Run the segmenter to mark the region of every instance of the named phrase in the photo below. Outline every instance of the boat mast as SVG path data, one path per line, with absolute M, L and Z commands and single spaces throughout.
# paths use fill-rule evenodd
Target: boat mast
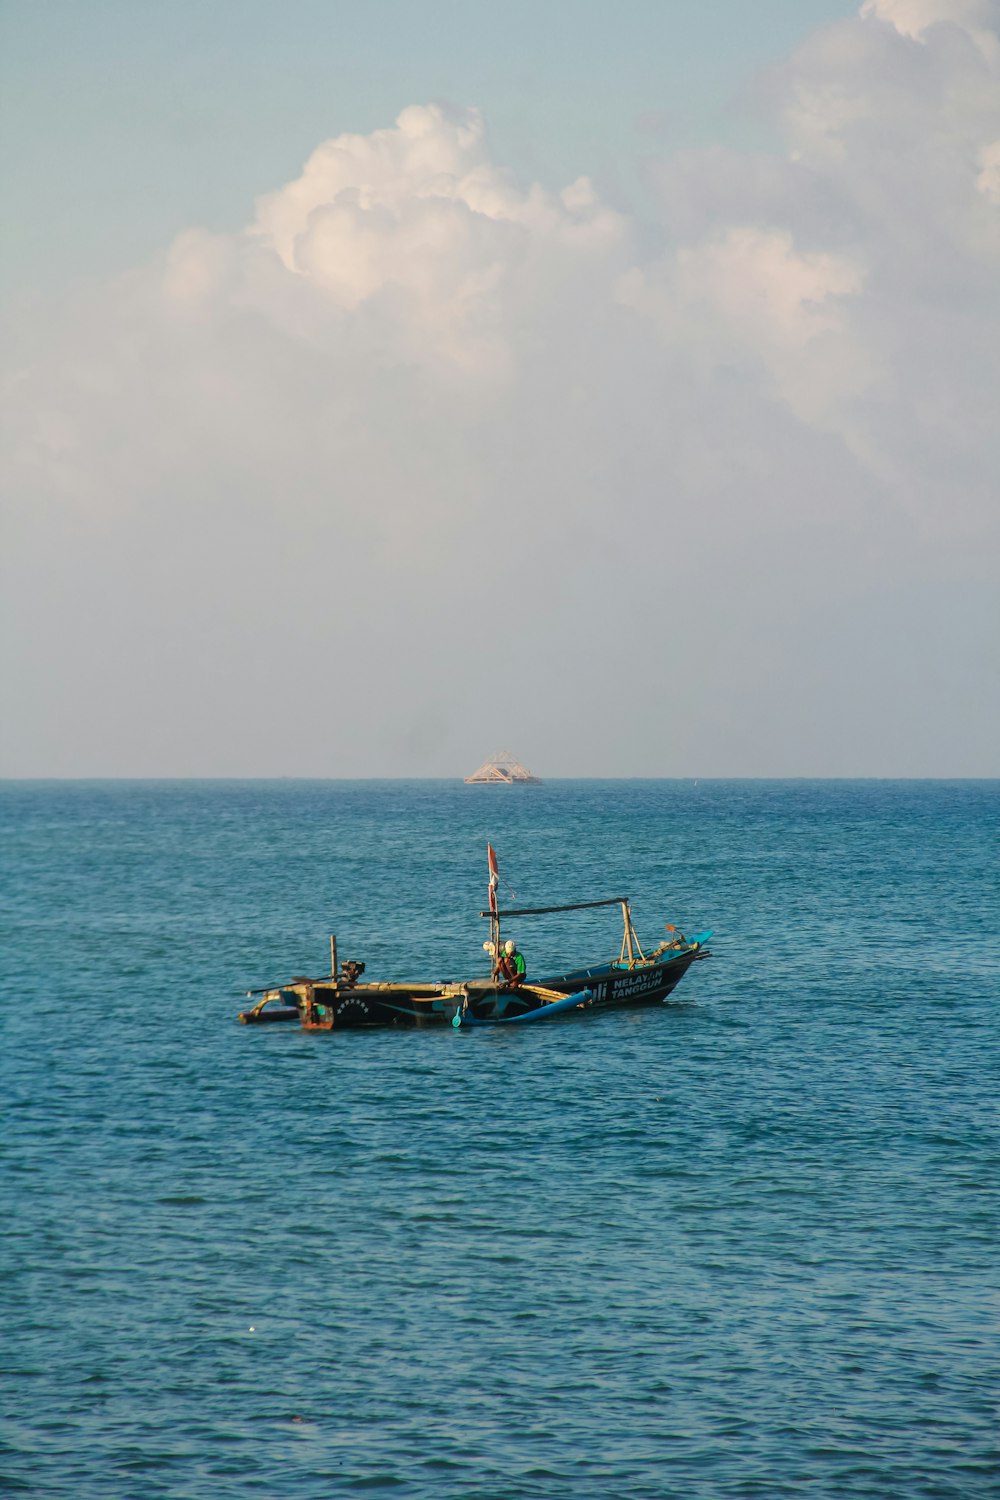
M 620 958 L 620 962 L 624 964 L 627 960 L 629 967 L 633 967 L 637 960 L 645 961 L 645 955 L 637 938 L 631 916 L 630 904 L 627 898 L 623 898 L 620 903 L 623 917 L 624 931 Z
M 499 880 L 497 858 L 491 844 L 487 842 L 489 879 L 488 883 L 490 926 L 490 939 L 492 947 L 491 961 L 492 973 L 491 977 L 496 978 L 499 972 L 500 950 L 500 918 L 497 894 Z

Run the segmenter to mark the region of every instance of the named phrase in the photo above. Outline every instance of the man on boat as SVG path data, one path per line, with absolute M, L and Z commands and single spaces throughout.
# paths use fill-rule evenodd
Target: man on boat
M 498 962 L 498 977 L 503 978 L 510 986 L 519 987 L 526 979 L 526 961 L 511 938 L 505 943 Z

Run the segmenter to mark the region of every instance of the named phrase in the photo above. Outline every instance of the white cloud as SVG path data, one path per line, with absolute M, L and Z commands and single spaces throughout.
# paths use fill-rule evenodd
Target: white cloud
M 682 246 L 657 265 L 628 272 L 621 280 L 618 293 L 624 303 L 656 319 L 669 342 L 684 345 L 693 366 L 706 370 L 737 363 L 768 372 L 778 394 L 802 420 L 823 424 L 833 417 L 839 400 L 862 393 L 867 382 L 863 353 L 851 340 L 840 300 L 860 292 L 865 278 L 861 264 L 842 254 L 798 252 L 788 231 L 741 225 L 699 242 Z
M 488 158 L 479 112 L 448 113 L 439 106 L 411 107 L 400 113 L 395 126 L 365 137 L 346 135 L 325 143 L 314 152 L 298 180 L 260 200 L 253 234 L 276 253 L 288 271 L 303 278 L 339 309 L 385 308 L 411 359 L 451 361 L 465 369 L 502 367 L 506 356 L 504 322 L 517 295 L 517 279 L 532 258 L 549 250 L 570 255 L 601 254 L 622 236 L 620 216 L 601 204 L 585 179 L 554 195 L 535 185 L 525 190 Z
M 994 145 L 1000 125 L 1000 83 L 991 46 L 979 34 L 995 7 L 887 2 L 864 6 L 860 17 L 819 32 L 771 78 L 773 115 L 788 144 L 784 159 L 743 158 L 731 151 L 669 158 L 657 178 L 665 215 L 682 236 L 655 271 L 632 272 L 632 282 L 660 289 L 648 305 L 676 326 L 700 308 L 704 321 L 702 351 L 717 361 L 758 359 L 778 395 L 806 422 L 833 430 L 927 537 L 993 532 L 998 517 L 994 482 L 998 446 L 989 413 L 997 395 L 997 348 L 1000 343 L 1000 216 L 996 213 Z M 783 306 L 760 285 L 767 275 L 788 290 Z M 754 329 L 743 304 L 746 296 L 761 315 Z
M 931 27 L 950 24 L 965 32 L 994 66 L 1000 59 L 996 30 L 998 13 L 994 0 L 864 0 L 860 13 L 863 18 L 884 21 L 902 35 L 923 41 Z
M 976 187 L 981 194 L 992 202 L 1000 205 L 1000 139 L 983 147 L 980 156 L 981 169 L 976 179 Z

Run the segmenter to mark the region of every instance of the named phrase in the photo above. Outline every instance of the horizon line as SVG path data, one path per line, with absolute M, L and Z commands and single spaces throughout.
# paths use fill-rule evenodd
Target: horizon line
M 440 783 L 469 786 L 516 787 L 522 783 L 491 782 L 469 783 L 462 776 L 439 775 L 381 775 L 373 776 L 298 774 L 183 775 L 155 774 L 16 775 L 0 775 L 0 784 L 142 783 L 359 782 L 377 783 L 414 782 Z M 645 773 L 606 775 L 574 775 L 548 776 L 523 785 L 548 785 L 565 782 L 623 782 L 646 781 L 700 782 L 773 781 L 787 782 L 954 781 L 1000 781 L 999 771 L 987 774 L 905 773 L 795 774 L 665 774 Z

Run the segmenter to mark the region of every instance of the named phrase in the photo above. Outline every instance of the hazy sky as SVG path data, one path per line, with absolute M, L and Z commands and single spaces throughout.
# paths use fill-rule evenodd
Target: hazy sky
M 540 775 L 1000 775 L 1000 5 L 997 0 L 658 0 L 213 1 L 0 0 L 3 376 L 3 775 L 460 775 L 507 746 Z

